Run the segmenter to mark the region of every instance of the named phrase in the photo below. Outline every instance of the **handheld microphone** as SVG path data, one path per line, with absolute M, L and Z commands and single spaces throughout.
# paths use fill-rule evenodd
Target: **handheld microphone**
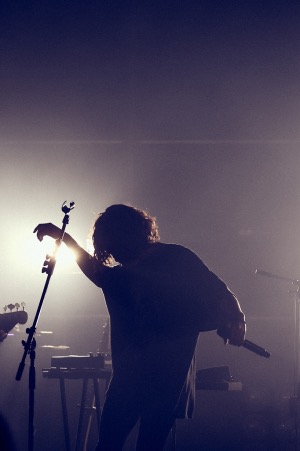
M 268 351 L 252 342 L 246 339 L 242 345 L 242 346 L 248 350 L 253 352 L 263 357 L 268 358 L 272 355 L 268 352 Z

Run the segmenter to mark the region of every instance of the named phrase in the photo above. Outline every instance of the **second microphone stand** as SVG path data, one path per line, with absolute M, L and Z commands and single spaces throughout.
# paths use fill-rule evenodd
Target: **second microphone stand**
M 300 342 L 300 280 L 296 279 L 287 278 L 282 276 L 276 275 L 269 272 L 262 270 L 258 269 L 254 272 L 256 274 L 281 280 L 290 282 L 298 288 L 294 292 L 294 357 L 293 380 L 293 395 L 290 399 L 290 409 L 292 417 L 294 421 L 295 439 L 295 451 L 300 451 L 299 434 L 299 419 L 300 397 L 300 370 L 299 366 L 300 362 L 300 354 L 299 350 Z

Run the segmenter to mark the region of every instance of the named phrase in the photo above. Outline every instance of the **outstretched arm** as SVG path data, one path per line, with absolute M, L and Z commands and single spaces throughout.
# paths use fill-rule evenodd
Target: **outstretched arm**
M 70 250 L 74 251 L 77 264 L 82 271 L 92 282 L 98 286 L 101 286 L 101 275 L 103 272 L 105 267 L 100 263 L 91 255 L 84 249 L 80 246 L 72 236 L 65 232 L 64 236 L 63 241 L 67 246 Z M 49 236 L 56 240 L 60 238 L 61 232 L 60 228 L 51 223 L 43 223 L 45 224 L 40 224 L 35 228 L 33 232 L 37 234 L 37 237 L 41 242 L 45 236 Z

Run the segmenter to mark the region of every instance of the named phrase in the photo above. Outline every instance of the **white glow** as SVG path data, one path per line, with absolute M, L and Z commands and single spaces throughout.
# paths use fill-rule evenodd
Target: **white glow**
M 38 268 L 42 269 L 45 260 L 47 256 L 53 256 L 56 248 L 55 242 L 52 238 L 46 237 L 40 243 L 35 236 L 33 238 L 31 237 L 24 239 L 22 245 L 22 250 L 21 254 L 28 269 L 36 270 Z M 62 270 L 67 271 L 74 267 L 75 258 L 75 254 L 62 243 L 60 247 L 56 251 L 56 259 L 57 263 L 56 268 Z

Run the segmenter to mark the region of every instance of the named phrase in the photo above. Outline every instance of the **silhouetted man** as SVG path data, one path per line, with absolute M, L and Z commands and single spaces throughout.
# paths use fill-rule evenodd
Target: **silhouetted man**
M 194 356 L 198 336 L 201 331 L 218 330 L 219 335 L 231 344 L 239 346 L 243 344 L 246 328 L 243 314 L 236 298 L 223 282 L 190 250 L 179 245 L 160 243 L 156 220 L 145 212 L 123 204 L 111 206 L 98 216 L 93 230 L 94 256 L 89 255 L 67 232 L 64 236 L 65 244 L 77 252 L 77 263 L 85 275 L 103 291 L 110 316 L 111 326 L 111 343 L 113 374 L 106 396 L 101 419 L 100 436 L 96 451 L 121 451 L 128 435 L 139 420 L 139 430 L 136 450 L 141 451 L 161 451 L 176 418 L 192 416 L 195 382 Z M 46 234 L 56 239 L 60 237 L 60 228 L 48 223 L 38 225 L 34 231 L 40 241 Z

